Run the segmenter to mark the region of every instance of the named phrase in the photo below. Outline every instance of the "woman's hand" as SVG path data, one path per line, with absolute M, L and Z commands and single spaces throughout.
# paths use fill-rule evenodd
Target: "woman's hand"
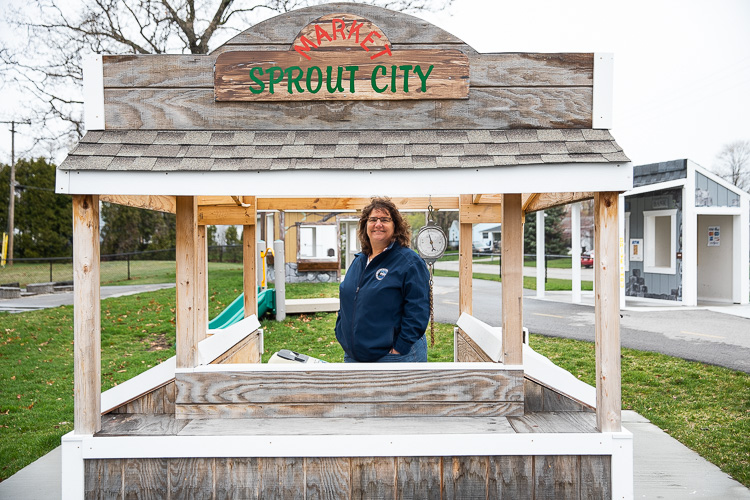
M 393 354 L 400 355 L 400 353 L 393 348 L 389 351 L 389 354 Z

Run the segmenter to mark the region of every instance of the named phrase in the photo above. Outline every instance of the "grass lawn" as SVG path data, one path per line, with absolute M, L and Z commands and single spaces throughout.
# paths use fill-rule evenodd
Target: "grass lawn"
M 623 349 L 623 407 L 637 411 L 744 484 L 750 487 L 750 375 L 661 355 Z M 59 445 L 61 436 L 72 429 L 73 409 L 72 306 L 12 315 L 1 313 L 0 350 L 0 479 L 4 479 Z M 102 389 L 107 389 L 174 355 L 174 329 L 175 289 L 169 289 L 132 296 L 102 300 Z M 264 362 L 276 350 L 286 347 L 329 361 L 342 361 L 343 353 L 334 336 L 335 313 L 322 313 L 311 315 L 291 315 L 282 323 L 264 318 L 265 338 Z M 532 335 L 531 346 L 590 384 L 594 378 L 594 351 L 591 343 Z M 221 268 L 211 264 L 209 268 L 210 317 L 215 316 L 240 293 L 242 284 L 240 268 Z M 429 361 L 451 361 L 453 353 L 452 325 L 437 324 L 435 347 L 429 350 Z M 315 296 L 337 296 L 337 284 L 313 285 L 288 284 L 288 297 Z
M 572 290 L 572 280 L 549 278 L 548 277 L 545 290 L 549 291 Z M 473 279 L 481 279 L 502 282 L 500 275 L 483 273 L 473 273 Z M 536 277 L 523 276 L 523 286 L 525 289 L 536 290 Z M 456 271 L 434 269 L 434 276 L 453 277 L 458 277 L 459 273 Z M 593 281 L 581 281 L 581 290 L 593 290 Z

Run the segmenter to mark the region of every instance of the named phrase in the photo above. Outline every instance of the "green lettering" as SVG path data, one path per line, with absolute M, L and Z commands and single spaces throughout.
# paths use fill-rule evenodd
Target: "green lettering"
M 332 66 L 327 66 L 326 73 L 326 81 L 327 89 L 329 93 L 339 92 L 343 92 L 344 90 L 341 82 L 342 78 L 343 68 L 339 66 L 337 69 L 337 81 L 336 86 L 332 87 L 331 83 L 332 71 Z
M 296 88 L 298 93 L 303 93 L 304 91 L 300 85 L 299 81 L 302 77 L 303 73 L 302 69 L 298 66 L 293 66 L 286 69 L 285 72 L 287 74 L 288 86 L 288 94 L 293 94 L 294 93 L 292 88 L 293 84 Z M 294 71 L 298 72 L 296 76 L 293 75 Z
M 251 68 L 249 72 L 250 77 L 252 81 L 258 84 L 261 88 L 256 89 L 251 85 L 248 89 L 254 94 L 258 94 L 262 93 L 265 89 L 265 83 L 258 77 L 263 74 L 263 69 L 257 66 Z M 258 76 L 254 75 L 258 72 Z
M 394 93 L 397 91 L 396 84 L 397 66 L 392 64 L 391 69 L 391 92 Z
M 408 87 L 408 82 L 409 72 L 412 68 L 412 66 L 410 65 L 403 65 L 398 68 L 404 71 L 404 84 L 403 88 L 404 92 L 408 93 L 409 92 Z
M 306 87 L 309 92 L 314 94 L 318 92 L 322 85 L 323 81 L 322 76 L 322 72 L 320 68 L 316 66 L 311 66 L 308 70 L 306 78 Z M 314 90 L 311 85 L 311 78 L 313 71 L 317 71 L 317 76 L 316 80 L 317 82 L 317 86 Z
M 386 66 L 378 65 L 373 69 L 371 77 L 371 84 L 373 89 L 378 93 L 382 93 L 386 91 L 388 87 L 387 85 L 381 89 L 377 85 L 377 74 L 380 70 L 385 77 L 386 73 Z
M 430 65 L 425 75 L 424 73 L 423 75 L 421 67 L 418 64 L 414 69 L 420 79 L 421 83 L 421 91 L 426 93 L 426 85 L 427 79 L 434 67 L 434 65 Z
M 350 87 L 350 93 L 355 93 L 355 75 L 356 71 L 360 68 L 357 66 L 346 66 L 345 69 L 349 71 L 350 77 L 349 75 Z
M 280 83 L 283 79 L 284 72 L 283 69 L 277 66 L 273 66 L 275 67 L 271 67 L 266 71 L 269 76 L 269 93 L 274 95 L 274 85 Z M 278 72 L 278 78 L 274 78 L 274 72 Z

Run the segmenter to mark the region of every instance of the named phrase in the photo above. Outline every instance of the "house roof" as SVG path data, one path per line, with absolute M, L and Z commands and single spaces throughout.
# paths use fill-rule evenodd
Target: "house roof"
M 607 130 L 583 129 L 562 129 L 548 130 L 519 129 L 515 130 L 388 130 L 321 131 L 317 130 L 261 131 L 235 130 L 207 131 L 109 130 L 88 132 L 60 166 L 60 170 L 163 172 L 194 171 L 341 170 L 352 170 L 470 168 L 535 164 L 576 163 L 620 163 L 630 161 Z
M 636 188 L 642 186 L 686 178 L 687 176 L 687 159 L 679 159 L 670 161 L 635 166 L 633 174 L 633 187 Z

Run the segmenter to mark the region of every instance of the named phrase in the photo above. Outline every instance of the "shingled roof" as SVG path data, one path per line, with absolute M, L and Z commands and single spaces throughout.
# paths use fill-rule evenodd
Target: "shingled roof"
M 387 130 L 319 131 L 172 131 L 116 130 L 88 132 L 60 166 L 61 170 L 178 172 L 182 171 L 235 171 L 343 169 L 406 169 L 469 168 L 532 164 L 577 163 L 618 163 L 630 161 L 607 130 L 580 129 L 524 130 Z

